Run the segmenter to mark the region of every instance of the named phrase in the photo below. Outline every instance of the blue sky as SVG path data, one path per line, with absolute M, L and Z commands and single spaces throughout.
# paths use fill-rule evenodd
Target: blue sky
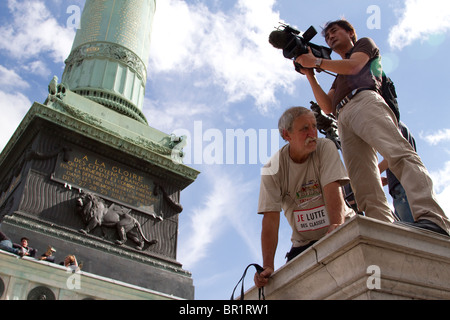
M 191 138 L 186 148 L 185 163 L 202 172 L 196 182 L 181 193 L 181 200 L 185 210 L 180 215 L 178 259 L 193 275 L 197 299 L 229 299 L 232 290 L 247 265 L 254 262 L 261 263 L 260 240 L 261 217 L 256 214 L 259 189 L 259 176 L 262 165 L 283 143 L 276 133 L 278 118 L 285 108 L 295 105 L 308 106 L 313 97 L 306 79 L 292 70 L 292 64 L 267 42 L 268 35 L 281 20 L 304 31 L 312 24 L 319 30 L 327 21 L 345 17 L 355 26 L 359 37 L 372 37 L 382 52 L 384 69 L 396 84 L 402 118 L 416 138 L 418 152 L 433 178 L 437 195 L 446 212 L 450 212 L 450 119 L 447 76 L 450 70 L 447 55 L 450 50 L 450 2 L 443 0 L 372 0 L 368 1 L 332 0 L 303 1 L 295 0 L 157 0 L 157 9 L 154 23 L 145 100 L 143 111 L 150 125 L 166 133 L 186 134 Z M 84 0 L 2 0 L 0 4 L 0 105 L 3 115 L 0 119 L 0 149 L 4 146 L 33 102 L 45 102 L 47 86 L 54 74 L 61 78 L 65 59 L 70 52 L 75 31 L 71 24 L 73 16 L 70 6 L 83 8 Z M 290 247 L 290 229 L 282 217 L 276 261 L 277 268 L 284 264 L 284 256 Z M 333 79 L 324 73 L 317 76 L 323 87 L 328 89 Z M 235 137 L 249 136 L 246 145 L 239 145 Z M 319 35 L 312 42 L 325 45 L 323 38 Z M 253 284 L 249 274 L 246 288 Z

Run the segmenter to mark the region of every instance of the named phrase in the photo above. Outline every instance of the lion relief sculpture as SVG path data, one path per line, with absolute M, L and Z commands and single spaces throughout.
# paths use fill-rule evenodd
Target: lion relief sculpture
M 85 229 L 78 230 L 82 233 L 87 235 L 89 233 L 98 226 L 103 227 L 116 228 L 120 238 L 114 242 L 121 245 L 127 241 L 127 237 L 137 244 L 137 249 L 142 250 L 145 242 L 151 245 L 156 244 L 158 240 L 148 240 L 144 235 L 140 223 L 128 213 L 132 210 L 113 204 L 108 207 L 102 199 L 93 194 L 82 192 L 76 199 L 76 205 L 78 214 L 80 214 L 86 226 Z

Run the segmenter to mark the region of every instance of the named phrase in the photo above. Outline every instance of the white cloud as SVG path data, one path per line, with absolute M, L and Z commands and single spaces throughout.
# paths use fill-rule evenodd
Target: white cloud
M 445 163 L 444 167 L 440 170 L 430 172 L 430 176 L 432 177 L 434 188 L 436 192 L 439 203 L 443 209 L 447 216 L 449 216 L 450 210 L 450 161 Z
M 204 202 L 197 208 L 192 210 L 189 214 L 190 223 L 185 224 L 182 228 L 189 228 L 189 233 L 186 229 L 183 233 L 188 238 L 179 242 L 179 259 L 187 268 L 191 268 L 197 263 L 207 256 L 211 244 L 221 236 L 226 228 L 234 228 L 248 246 L 256 258 L 260 253 L 258 248 L 259 242 L 254 239 L 259 239 L 259 235 L 255 238 L 256 229 L 252 231 L 252 224 L 245 223 L 246 219 L 244 212 L 246 212 L 245 203 L 248 203 L 249 193 L 254 186 L 254 182 L 246 182 L 232 173 L 227 172 L 217 167 L 209 167 L 202 173 L 207 179 L 209 186 L 204 188 L 205 192 Z M 256 216 L 256 213 L 250 212 Z
M 0 110 L 7 110 L 7 116 L 0 117 L 0 150 L 2 150 L 7 143 L 14 132 L 31 106 L 31 101 L 21 93 L 6 93 L 0 90 Z
M 446 186 L 441 192 L 437 194 L 437 199 L 439 203 L 439 204 L 445 213 L 447 217 L 450 217 L 450 186 Z
M 436 145 L 441 142 L 450 140 L 450 129 L 442 129 L 435 132 L 437 133 L 431 134 L 426 134 L 422 132 L 420 133 L 420 137 L 426 141 L 432 146 Z
M 222 12 L 211 12 L 204 4 L 188 5 L 183 1 L 177 0 L 168 0 L 158 3 L 153 29 L 152 39 L 151 60 L 149 66 L 149 73 L 166 72 L 174 72 L 178 78 L 185 72 L 202 71 L 204 85 L 213 85 L 222 87 L 227 96 L 227 101 L 231 103 L 241 101 L 249 96 L 253 97 L 259 110 L 263 112 L 269 111 L 270 107 L 277 104 L 275 93 L 279 89 L 289 91 L 293 90 L 293 83 L 297 76 L 292 70 L 292 65 L 282 58 L 281 52 L 271 47 L 268 41 L 268 36 L 280 19 L 279 14 L 273 11 L 274 0 L 264 0 L 258 1 L 240 0 L 235 7 L 226 14 Z
M 430 174 L 432 178 L 435 190 L 440 193 L 441 192 L 447 187 L 445 186 L 450 186 L 450 162 L 446 162 L 444 166 L 441 170 L 437 171 L 430 172 Z
M 426 40 L 431 35 L 446 32 L 450 29 L 450 2 L 447 0 L 405 0 L 405 7 L 401 14 L 402 15 L 398 24 L 391 29 L 389 37 L 389 42 L 390 46 L 397 49 L 401 49 L 417 40 Z
M 0 25 L 0 49 L 19 59 L 27 59 L 38 55 L 45 52 L 50 54 L 55 62 L 63 62 L 69 54 L 75 33 L 73 30 L 60 25 L 47 8 L 43 1 L 33 0 L 26 0 L 22 1 L 14 0 L 8 0 L 8 7 L 11 13 L 13 21 Z
M 23 69 L 28 72 L 45 77 L 50 76 L 51 72 L 50 70 L 43 61 L 37 60 L 23 66 Z
M 0 117 L 0 150 L 2 150 L 30 107 L 31 107 L 31 102 L 26 96 L 16 91 L 20 89 L 29 88 L 29 84 L 24 80 L 14 71 L 8 69 L 1 65 L 0 66 L 0 87 L 3 91 L 0 91 L 0 110 L 7 111 L 7 116 Z
M 1 65 L 0 66 L 0 86 L 3 90 L 6 89 L 13 89 L 28 88 L 29 84 L 20 77 L 14 70 L 10 70 L 5 67 Z
M 201 115 L 203 116 L 211 113 L 211 108 L 207 106 L 199 104 L 193 104 L 183 101 L 176 101 L 174 100 L 169 102 L 161 101 L 153 101 L 146 98 L 144 104 L 145 105 L 144 112 L 147 120 L 150 125 L 155 127 L 164 132 L 172 133 L 173 131 L 183 129 L 188 130 L 187 124 L 192 124 L 194 119 Z

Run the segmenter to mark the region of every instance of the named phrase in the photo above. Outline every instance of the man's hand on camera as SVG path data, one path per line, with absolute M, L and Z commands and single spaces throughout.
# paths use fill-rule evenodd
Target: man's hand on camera
M 308 53 L 306 54 L 301 55 L 294 61 L 301 65 L 305 68 L 315 68 L 316 66 L 316 59 L 317 59 L 313 54 L 310 47 L 309 49 L 308 47 Z
M 296 71 L 303 75 L 310 76 L 314 76 L 315 74 L 315 72 L 313 68 L 304 68 L 296 62 L 294 60 L 294 66 Z

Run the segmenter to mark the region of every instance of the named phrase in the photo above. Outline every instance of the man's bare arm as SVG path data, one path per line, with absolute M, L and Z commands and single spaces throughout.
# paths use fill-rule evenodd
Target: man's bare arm
M 341 186 L 339 182 L 334 182 L 329 184 L 324 187 L 324 198 L 326 206 L 330 221 L 330 226 L 327 233 L 329 233 L 335 229 L 339 226 L 344 223 L 345 217 L 345 209 L 346 205 L 344 200 L 342 191 Z
M 260 274 L 256 273 L 254 279 L 256 287 L 262 287 L 266 285 L 270 276 L 274 271 L 274 259 L 277 246 L 278 242 L 278 235 L 280 220 L 280 212 L 267 212 L 262 214 L 264 215 L 262 222 L 261 242 L 263 259 L 263 267 L 264 271 Z

